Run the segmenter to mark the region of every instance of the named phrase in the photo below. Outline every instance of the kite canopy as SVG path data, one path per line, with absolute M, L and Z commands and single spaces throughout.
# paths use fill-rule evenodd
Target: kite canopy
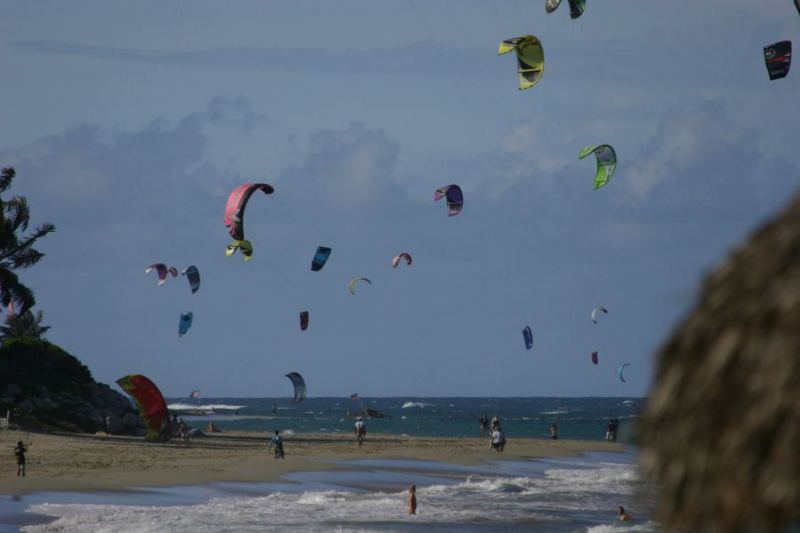
M 559 6 L 562 0 L 546 0 L 545 3 L 545 9 L 547 13 L 550 13 L 556 10 Z
M 179 330 L 178 332 L 180 338 L 187 333 L 190 328 L 192 324 L 193 318 L 193 314 L 191 311 L 186 313 L 181 313 L 179 323 Z
M 142 375 L 128 375 L 117 380 L 117 384 L 134 399 L 139 410 L 139 414 L 147 429 L 146 440 L 151 441 L 167 441 L 171 438 L 172 432 L 167 405 L 158 387 L 148 378 Z
M 446 197 L 449 212 L 447 216 L 454 216 L 459 214 L 463 207 L 464 200 L 461 188 L 458 185 L 453 184 L 437 189 L 434 194 L 434 201 L 438 201 Z
M 611 145 L 604 144 L 597 146 L 588 146 L 583 148 L 579 153 L 579 158 L 583 159 L 593 152 L 596 156 L 597 168 L 594 184 L 594 189 L 599 189 L 608 183 L 615 172 L 617 161 L 616 153 Z
M 768 71 L 769 79 L 772 80 L 784 78 L 788 74 L 791 62 L 792 46 L 791 41 L 781 41 L 768 46 L 764 47 L 764 54 L 766 66 Z
M 585 10 L 586 0 L 568 0 L 570 7 L 570 15 L 573 20 L 581 16 Z M 546 12 L 550 13 L 554 11 L 559 7 L 561 0 L 546 0 L 545 5 Z
M 539 82 L 542 76 L 544 67 L 544 58 L 542 45 L 538 38 L 532 35 L 524 35 L 524 36 L 508 39 L 501 42 L 498 51 L 498 55 L 502 55 L 515 50 L 518 62 L 519 89 L 523 90 L 531 88 Z
M 799 15 L 800 13 L 800 0 L 794 0 L 794 3 L 796 8 L 798 12 Z
M 599 361 L 598 352 L 594 351 L 596 352 L 592 352 L 591 357 L 593 364 L 597 365 Z
M 323 268 L 327 261 L 331 253 L 332 249 L 328 247 L 318 246 L 318 247 L 312 260 L 311 267 L 311 271 L 319 271 Z
M 624 363 L 618 368 L 617 373 L 617 374 L 619 378 L 622 382 L 627 382 L 624 378 L 623 374 L 625 367 L 630 366 L 632 365 L 629 363 Z
M 168 267 L 162 263 L 151 264 L 145 271 L 145 274 L 147 274 L 154 270 L 157 272 L 159 286 L 163 285 L 167 279 L 167 275 L 170 274 L 175 278 L 178 274 L 178 270 L 174 267 Z
M 607 314 L 609 310 L 601 306 L 597 306 L 591 313 L 591 318 L 594 324 L 597 324 L 597 320 L 598 312 L 603 312 L 601 313 Z
M 412 258 L 409 253 L 404 252 L 392 258 L 392 264 L 393 268 L 397 268 L 402 258 L 409 267 L 412 263 Z
M 530 327 L 526 326 L 522 331 L 524 339 L 526 349 L 529 350 L 532 348 L 533 344 L 532 331 Z
M 245 260 L 248 261 L 252 258 L 253 248 L 249 241 L 245 240 L 244 227 L 244 215 L 246 207 L 252 195 L 255 191 L 260 190 L 268 195 L 273 193 L 274 189 L 271 185 L 263 183 L 247 183 L 239 186 L 231 192 L 226 203 L 224 223 L 234 241 L 227 246 L 226 256 L 232 256 L 238 248 L 240 250 Z
M 305 382 L 303 378 L 299 373 L 295 372 L 290 373 L 285 376 L 290 379 L 294 387 L 294 394 L 293 403 L 299 403 L 305 399 L 306 395 L 306 387 Z
M 307 311 L 301 311 L 300 314 L 300 326 L 302 331 L 305 331 L 307 329 L 309 321 L 309 312 Z
M 348 284 L 348 288 L 349 292 L 353 295 L 355 295 L 355 288 L 356 284 L 360 281 L 363 281 L 371 285 L 372 283 L 368 278 L 364 277 L 358 277 L 351 279 L 349 283 Z
M 190 285 L 191 291 L 193 294 L 199 290 L 200 282 L 200 276 L 199 271 L 196 266 L 192 265 L 182 271 L 182 275 L 186 275 Z

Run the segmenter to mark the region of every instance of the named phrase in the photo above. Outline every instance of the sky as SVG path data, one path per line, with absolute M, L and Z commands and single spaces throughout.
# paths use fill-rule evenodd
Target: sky
M 106 384 L 130 373 L 146 374 L 170 397 L 184 397 L 197 388 L 207 397 L 290 397 L 289 371 L 303 373 L 312 396 L 644 396 L 652 382 L 657 350 L 692 307 L 705 274 L 791 197 L 800 183 L 796 146 L 799 109 L 797 72 L 769 82 L 761 49 L 772 42 L 800 37 L 800 18 L 791 0 L 588 1 L 584 16 L 571 21 L 567 4 L 547 15 L 542 0 L 368 0 L 64 2 L 0 1 L 0 164 L 18 169 L 11 193 L 28 197 L 34 225 L 52 221 L 58 230 L 38 243 L 45 259 L 19 276 L 34 292 L 51 340 L 79 358 Z M 269 182 L 276 193 L 254 195 L 246 212 L 246 235 L 254 247 L 253 261 L 225 257 L 224 207 L 229 191 L 243 182 Z M 496 55 L 500 40 L 532 33 L 543 43 L 546 64 L 541 82 L 529 91 L 518 91 L 515 59 Z M 608 143 L 615 147 L 619 166 L 609 186 L 593 191 L 594 161 L 576 158 L 582 146 Z M 183 276 L 159 286 L 145 267 L 154 263 L 200 268 L 202 288 L 192 295 Z M 466 201 L 461 215 L 448 218 L 446 206 L 433 201 L 434 189 L 453 183 L 461 185 Z M 320 273 L 308 268 L 317 245 L 332 246 L 332 257 Z M 177 337 L 179 315 L 194 313 L 194 325 L 185 337 Z M 414 265 L 391 268 L 392 255 L 411 253 Z M 372 280 L 350 296 L 346 283 L 358 275 Z M 521 331 L 531 326 L 535 345 L 526 352 Z M 594 326 L 589 313 L 598 305 L 610 310 Z M 299 313 L 310 311 L 310 329 L 300 332 Z M 626 384 L 617 379 L 616 368 L 627 361 Z

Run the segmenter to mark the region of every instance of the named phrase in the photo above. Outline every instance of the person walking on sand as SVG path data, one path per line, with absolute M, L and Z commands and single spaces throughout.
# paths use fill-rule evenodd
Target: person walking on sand
M 408 504 L 408 515 L 415 515 L 416 513 L 417 504 L 416 493 L 416 489 L 415 485 L 411 485 L 409 489 Z
M 20 439 L 14 449 L 14 454 L 16 458 L 17 468 L 17 477 L 21 476 L 24 477 L 26 476 L 26 469 L 25 465 L 26 461 L 25 457 L 25 453 L 27 450 L 27 445 L 26 447 Z
M 501 429 L 498 425 L 493 431 L 491 437 L 490 445 L 490 449 L 499 452 L 499 453 L 503 451 L 505 443 L 505 438 Z
M 275 430 L 273 435 L 270 441 L 269 450 L 275 448 L 274 455 L 274 459 L 285 459 L 285 456 L 283 448 L 283 442 L 278 430 Z
M 624 507 L 620 506 L 619 507 L 619 521 L 631 521 L 633 520 L 631 516 L 627 513 L 625 512 Z
M 359 447 L 363 445 L 363 442 L 366 434 L 366 430 L 363 418 L 359 416 L 356 420 L 354 429 L 354 433 L 357 439 Z
M 558 426 L 554 423 L 550 426 L 549 430 L 550 436 L 551 439 L 556 440 L 559 438 L 559 431 Z

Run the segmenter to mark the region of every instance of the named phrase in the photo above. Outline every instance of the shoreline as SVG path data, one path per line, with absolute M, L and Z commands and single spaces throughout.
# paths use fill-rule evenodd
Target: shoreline
M 362 449 L 358 447 L 352 436 L 340 434 L 297 434 L 284 436 L 285 460 L 275 460 L 267 448 L 267 434 L 254 432 L 229 432 L 196 439 L 190 446 L 179 443 L 149 443 L 138 437 L 103 436 L 76 434 L 27 433 L 19 431 L 0 432 L 0 446 L 7 458 L 0 473 L 0 495 L 17 495 L 43 491 L 69 492 L 122 491 L 146 487 L 170 487 L 204 485 L 217 482 L 266 483 L 289 482 L 281 477 L 294 472 L 337 470 L 348 468 L 336 462 L 356 460 L 402 460 L 433 461 L 462 466 L 476 466 L 496 460 L 522 460 L 581 455 L 590 452 L 624 452 L 624 444 L 594 441 L 511 438 L 504 454 L 490 452 L 487 439 L 475 437 L 408 437 L 384 434 L 370 434 Z M 17 478 L 12 452 L 16 440 L 31 441 L 27 455 L 27 476 Z

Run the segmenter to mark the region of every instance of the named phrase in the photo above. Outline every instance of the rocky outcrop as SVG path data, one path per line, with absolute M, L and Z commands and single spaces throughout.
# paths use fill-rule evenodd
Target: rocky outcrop
M 76 358 L 49 342 L 33 338 L 7 339 L 0 348 L 0 414 L 11 411 L 11 423 L 21 427 L 89 432 L 103 431 L 115 434 L 141 434 L 143 428 L 134 408 L 127 398 L 104 384 L 96 382 L 87 368 Z

